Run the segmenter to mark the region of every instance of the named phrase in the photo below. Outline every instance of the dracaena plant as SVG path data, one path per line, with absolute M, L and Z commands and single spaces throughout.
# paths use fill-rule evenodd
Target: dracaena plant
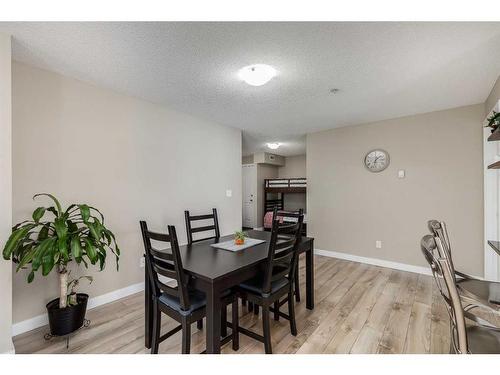
M 98 266 L 101 271 L 105 268 L 107 251 L 111 251 L 115 255 L 117 271 L 120 252 L 113 233 L 104 226 L 104 216 L 96 208 L 83 204 L 72 204 L 64 210 L 58 200 L 52 194 L 42 193 L 33 197 L 45 196 L 51 199 L 54 205 L 47 207 L 39 207 L 34 210 L 31 220 L 24 221 L 14 226 L 13 231 L 6 243 L 2 253 L 5 260 L 12 259 L 17 265 L 16 271 L 25 268 L 31 268 L 27 278 L 28 283 L 32 282 L 37 271 L 41 271 L 43 276 L 47 276 L 52 270 L 56 269 L 59 275 L 60 288 L 59 307 L 63 308 L 67 306 L 68 289 L 68 264 L 73 261 L 88 268 L 89 264 Z

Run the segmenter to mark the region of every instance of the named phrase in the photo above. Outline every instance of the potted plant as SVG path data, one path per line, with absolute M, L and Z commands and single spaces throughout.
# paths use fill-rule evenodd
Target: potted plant
M 17 263 L 16 272 L 22 269 L 32 267 L 27 277 L 28 284 L 33 282 L 36 272 L 40 270 L 43 276 L 48 276 L 54 269 L 59 275 L 59 297 L 49 302 L 47 306 L 51 335 L 58 336 L 65 335 L 79 329 L 82 325 L 85 317 L 88 294 L 76 293 L 76 288 L 81 278 L 68 282 L 69 271 L 68 266 L 73 261 L 88 268 L 89 264 L 98 266 L 100 271 L 104 270 L 108 250 L 115 254 L 117 270 L 120 251 L 116 243 L 114 234 L 104 226 L 104 217 L 97 209 L 84 204 L 72 204 L 64 211 L 58 200 L 51 194 L 43 193 L 34 195 L 33 199 L 39 196 L 47 196 L 53 201 L 54 205 L 49 207 L 37 207 L 32 214 L 32 220 L 26 220 L 14 226 L 13 231 L 6 243 L 3 250 L 3 258 Z M 45 214 L 51 214 L 50 219 L 44 220 Z M 91 282 L 91 277 L 83 276 Z
M 248 236 L 242 231 L 236 231 L 235 234 L 234 240 L 236 245 L 243 245 L 245 240 L 245 236 L 246 237 Z
M 488 118 L 487 119 L 488 123 L 486 126 L 486 127 L 490 127 L 492 133 L 497 129 L 500 124 L 500 112 L 497 112 L 493 111 L 492 115 Z

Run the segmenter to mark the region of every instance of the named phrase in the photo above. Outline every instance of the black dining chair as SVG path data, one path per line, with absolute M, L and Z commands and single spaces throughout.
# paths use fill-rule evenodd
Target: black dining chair
M 220 233 L 217 212 L 216 208 L 212 208 L 212 214 L 208 214 L 191 216 L 188 210 L 185 211 L 185 220 L 186 228 L 188 243 L 190 245 L 196 242 L 203 241 L 209 239 L 220 238 Z M 192 222 L 193 222 L 202 220 L 213 220 L 213 224 L 211 225 L 196 227 L 192 227 Z M 213 231 L 214 235 L 209 237 L 199 238 L 195 240 L 193 238 L 193 233 L 207 232 L 209 231 Z
M 279 220 L 275 217 L 273 222 L 266 266 L 261 274 L 240 284 L 238 290 L 240 295 L 254 305 L 262 307 L 263 336 L 239 326 L 239 332 L 264 343 L 266 354 L 272 354 L 270 324 L 270 312 L 274 313 L 275 321 L 280 317 L 289 320 L 291 333 L 295 337 L 297 334 L 293 293 L 294 276 L 297 269 L 298 248 L 301 237 L 301 228 L 304 216 L 300 215 L 296 224 L 280 225 Z M 281 312 L 280 307 L 286 303 L 288 304 L 288 314 Z
M 153 329 L 151 353 L 157 354 L 160 343 L 182 329 L 182 354 L 190 354 L 191 324 L 202 320 L 206 315 L 206 294 L 189 287 L 191 279 L 184 274 L 175 227 L 168 225 L 168 234 L 158 233 L 149 231 L 145 221 L 140 221 L 140 225 L 144 243 L 146 264 L 152 293 Z M 223 295 L 221 302 L 223 311 L 227 311 L 227 305 L 232 303 L 232 335 L 223 337 L 220 344 L 224 344 L 232 340 L 233 350 L 238 350 L 239 345 L 238 326 L 238 296 L 230 291 L 226 291 Z M 161 319 L 162 312 L 181 324 L 160 337 Z M 156 250 L 152 245 L 151 240 L 170 244 L 170 249 Z M 176 286 L 167 285 L 160 277 L 176 280 Z M 221 327 L 227 327 L 226 315 L 222 314 Z M 221 328 L 221 332 L 226 331 Z
M 303 208 L 296 211 L 291 211 L 279 210 L 276 206 L 273 210 L 273 219 L 278 217 L 279 221 L 279 225 L 288 225 L 292 223 L 296 223 L 299 217 L 303 216 Z M 297 270 L 294 277 L 294 290 L 295 298 L 296 302 L 300 302 L 300 286 L 298 266 L 299 260 L 299 256 L 297 256 Z M 259 312 L 259 306 L 254 306 L 249 302 L 249 311 L 253 311 L 256 316 Z M 304 231 L 301 229 L 301 235 L 304 235 Z M 276 319 L 279 320 L 279 315 Z M 245 301 L 242 302 L 245 304 Z

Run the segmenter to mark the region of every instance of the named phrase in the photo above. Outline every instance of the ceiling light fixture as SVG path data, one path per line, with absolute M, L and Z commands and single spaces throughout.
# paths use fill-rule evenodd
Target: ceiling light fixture
M 278 149 L 280 147 L 280 143 L 267 143 L 267 147 L 273 150 Z
M 244 67 L 239 70 L 238 74 L 241 79 L 248 84 L 254 86 L 262 86 L 268 82 L 277 75 L 277 71 L 271 66 L 263 64 L 255 64 Z

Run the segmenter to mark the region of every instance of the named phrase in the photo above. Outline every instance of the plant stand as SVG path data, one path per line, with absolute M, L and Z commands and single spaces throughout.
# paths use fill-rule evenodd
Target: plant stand
M 67 339 L 66 340 L 66 349 L 69 349 L 69 345 L 70 337 L 77 332 L 83 328 L 86 328 L 90 326 L 91 322 L 92 321 L 88 319 L 84 319 L 83 325 L 75 331 L 65 335 L 60 336 L 58 335 L 53 335 L 50 333 L 45 334 L 44 337 L 45 340 L 48 341 L 55 337 L 59 337 Z

